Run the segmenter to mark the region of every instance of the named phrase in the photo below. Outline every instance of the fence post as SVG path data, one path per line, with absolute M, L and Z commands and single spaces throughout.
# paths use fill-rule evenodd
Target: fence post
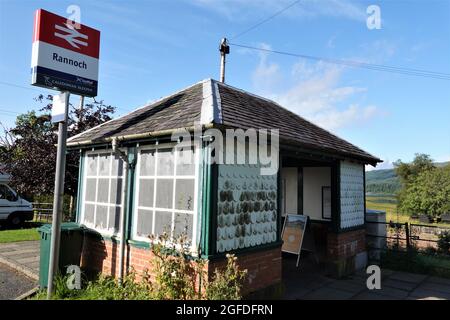
M 405 227 L 406 241 L 406 245 L 408 251 L 410 248 L 410 233 L 409 226 L 408 222 L 405 222 Z

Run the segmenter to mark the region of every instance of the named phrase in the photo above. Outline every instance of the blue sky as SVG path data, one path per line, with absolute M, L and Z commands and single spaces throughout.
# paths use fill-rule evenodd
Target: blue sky
M 99 98 L 118 107 L 119 115 L 206 78 L 218 78 L 219 68 L 218 44 L 223 36 L 231 38 L 231 42 L 276 50 L 337 59 L 347 59 L 373 63 L 450 73 L 450 0 L 370 1 L 305 0 L 266 23 L 236 39 L 236 35 L 293 2 L 293 0 L 215 0 L 56 1 L 0 0 L 0 120 L 6 127 L 12 127 L 16 114 L 40 107 L 33 99 L 38 94 L 52 92 L 30 86 L 31 42 L 34 10 L 42 8 L 67 17 L 66 8 L 73 3 L 81 7 L 81 22 L 101 31 Z M 397 159 L 410 161 L 417 152 L 429 153 L 436 161 L 450 161 L 450 81 L 402 75 L 347 67 L 286 56 L 253 51 L 232 46 L 227 65 L 226 83 L 278 101 L 286 107 L 385 160 L 384 168 Z M 381 29 L 369 30 L 366 25 L 367 7 L 374 4 L 381 8 Z

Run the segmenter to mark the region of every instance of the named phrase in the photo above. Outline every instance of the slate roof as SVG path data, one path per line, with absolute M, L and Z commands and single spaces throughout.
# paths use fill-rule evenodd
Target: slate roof
M 246 129 L 250 128 L 261 129 L 280 129 L 280 142 L 298 146 L 308 149 L 329 152 L 351 158 L 356 158 L 367 163 L 375 164 L 381 162 L 378 158 L 308 121 L 272 101 L 216 81 L 209 79 L 193 85 L 170 96 L 136 110 L 123 116 L 86 131 L 68 140 L 68 146 L 86 145 L 108 141 L 115 136 L 126 139 L 138 134 L 152 134 L 160 131 L 169 132 L 179 128 L 187 128 L 199 123 L 205 124 L 209 123 L 230 127 Z

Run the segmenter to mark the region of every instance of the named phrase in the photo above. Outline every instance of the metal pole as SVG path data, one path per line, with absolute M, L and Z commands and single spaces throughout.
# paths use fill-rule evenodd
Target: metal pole
M 79 110 L 82 111 L 84 107 L 84 96 L 80 96 Z
M 221 61 L 220 78 L 220 82 L 224 83 L 225 81 L 225 71 L 226 57 L 225 53 L 221 52 Z
M 221 42 L 219 50 L 221 54 L 221 59 L 220 78 L 220 82 L 224 83 L 225 81 L 225 72 L 226 58 L 226 54 L 228 54 L 230 53 L 230 49 L 226 38 L 223 38 Z
M 54 285 L 53 280 L 55 275 L 58 271 L 60 241 L 61 225 L 63 205 L 64 183 L 65 171 L 66 153 L 67 123 L 69 100 L 69 93 L 67 93 L 65 103 L 65 116 L 64 121 L 60 122 L 58 126 L 58 140 L 56 165 L 55 180 L 54 199 L 53 206 L 52 227 L 51 242 L 48 277 L 47 290 L 47 299 L 50 299 L 53 293 L 54 289 L 53 290 Z

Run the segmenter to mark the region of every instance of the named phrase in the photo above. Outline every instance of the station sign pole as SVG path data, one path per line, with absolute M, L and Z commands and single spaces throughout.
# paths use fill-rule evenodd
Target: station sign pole
M 50 299 L 53 293 L 54 281 L 54 277 L 58 272 L 60 245 L 61 224 L 63 211 L 64 180 L 65 176 L 66 152 L 67 128 L 69 101 L 69 92 L 62 92 L 61 94 L 53 97 L 53 103 L 52 122 L 58 122 L 58 136 L 57 153 L 55 179 L 54 195 L 52 221 L 51 244 L 50 251 L 47 290 L 47 299 Z

